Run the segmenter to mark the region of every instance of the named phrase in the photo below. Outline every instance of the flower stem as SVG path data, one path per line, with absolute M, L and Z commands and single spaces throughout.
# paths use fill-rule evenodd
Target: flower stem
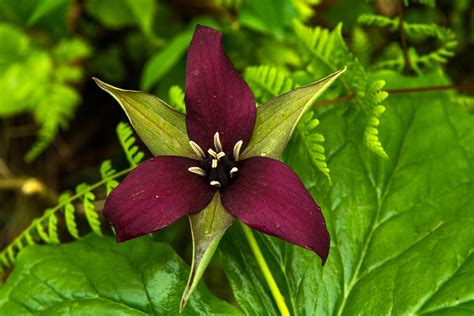
M 252 231 L 249 227 L 244 224 L 240 222 L 242 228 L 245 236 L 248 242 L 258 264 L 261 270 L 273 296 L 281 315 L 285 316 L 289 316 L 290 314 L 289 310 L 285 302 L 285 299 L 280 290 L 268 266 Z

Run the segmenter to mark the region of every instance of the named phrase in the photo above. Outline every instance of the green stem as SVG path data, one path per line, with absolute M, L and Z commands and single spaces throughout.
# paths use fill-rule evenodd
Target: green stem
M 280 312 L 284 316 L 289 316 L 290 314 L 289 310 L 286 304 L 285 299 L 280 290 L 276 282 L 260 249 L 258 244 L 252 231 L 249 227 L 242 223 L 241 222 L 241 227 L 253 253 L 258 264 L 261 270 L 268 285 Z

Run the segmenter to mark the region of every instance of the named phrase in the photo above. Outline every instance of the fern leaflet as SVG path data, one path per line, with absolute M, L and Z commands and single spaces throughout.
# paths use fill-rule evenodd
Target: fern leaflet
M 137 139 L 133 136 L 133 132 L 131 128 L 128 124 L 124 122 L 120 122 L 117 127 L 116 130 L 119 141 L 124 151 L 128 161 L 130 165 L 134 167 L 138 165 L 144 157 L 144 153 L 139 150 L 138 146 L 134 145 L 136 140 Z
M 273 97 L 289 91 L 295 87 L 293 80 L 284 72 L 274 67 L 265 65 L 258 66 L 246 67 L 244 74 L 244 78 L 251 88 L 255 96 L 260 102 L 264 102 Z
M 93 203 L 95 199 L 95 195 L 91 191 L 89 185 L 85 183 L 81 183 L 76 188 L 76 194 L 81 195 L 85 214 L 90 227 L 93 232 L 98 235 L 102 235 L 101 227 L 101 223 L 99 219 L 99 216 Z
M 120 183 L 111 177 L 117 172 L 112 166 L 112 164 L 110 160 L 106 160 L 101 164 L 100 171 L 102 179 L 106 180 L 105 187 L 106 185 L 106 196 L 108 196 L 113 189 Z
M 368 92 L 368 100 L 372 105 L 369 116 L 368 120 L 368 124 L 365 129 L 364 135 L 366 144 L 368 148 L 381 157 L 388 160 L 388 156 L 383 147 L 378 136 L 379 132 L 378 127 L 380 123 L 379 118 L 384 111 L 385 111 L 385 107 L 381 103 L 388 97 L 388 93 L 382 90 L 385 84 L 385 81 L 381 80 L 377 80 L 370 85 Z
M 64 193 L 60 195 L 59 200 L 59 204 L 63 204 L 64 206 L 62 209 L 64 213 L 64 215 L 66 227 L 70 235 L 76 239 L 79 239 L 79 233 L 76 222 L 75 215 L 75 208 L 72 203 L 69 202 L 70 198 L 70 194 L 68 193 Z
M 170 105 L 178 111 L 182 113 L 186 113 L 185 106 L 185 96 L 184 92 L 180 86 L 176 85 L 175 85 L 171 87 L 169 91 L 169 95 Z
M 302 119 L 298 125 L 298 129 L 300 134 L 307 153 L 310 160 L 313 165 L 328 178 L 328 179 L 331 184 L 330 170 L 327 164 L 325 153 L 325 149 L 322 144 L 325 140 L 323 135 L 314 131 L 319 124 L 319 120 L 314 117 L 314 111 L 309 111 L 303 115 Z

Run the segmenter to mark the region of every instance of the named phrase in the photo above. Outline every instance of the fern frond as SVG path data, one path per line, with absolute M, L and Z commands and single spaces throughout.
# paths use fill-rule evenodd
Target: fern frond
M 170 105 L 178 111 L 182 113 L 186 113 L 185 104 L 185 94 L 181 87 L 177 85 L 175 85 L 170 88 L 169 93 L 169 97 Z
M 111 177 L 117 172 L 112 166 L 111 160 L 107 160 L 102 163 L 100 167 L 100 171 L 102 179 L 106 180 L 106 196 L 108 196 L 113 189 L 120 183 Z
M 330 31 L 318 27 L 312 28 L 305 26 L 298 22 L 295 22 L 295 32 L 297 36 L 305 45 L 306 49 L 324 65 L 328 66 L 333 72 L 345 65 L 348 67 L 347 76 L 342 77 L 341 80 L 348 91 L 355 93 L 356 97 L 354 100 L 360 109 L 364 110 L 368 117 L 368 123 L 364 138 L 372 140 L 369 142 L 365 142 L 370 149 L 383 157 L 384 150 L 377 136 L 378 132 L 377 126 L 379 122 L 375 120 L 381 113 L 374 113 L 374 108 L 373 104 L 375 95 L 371 89 L 371 84 L 368 82 L 367 75 L 364 68 L 356 58 L 350 52 L 342 37 L 342 26 L 340 23 L 334 30 Z
M 295 87 L 293 80 L 284 72 L 274 67 L 266 65 L 247 67 L 244 73 L 244 78 L 249 85 L 256 98 L 260 103 L 264 102 L 273 97 L 289 91 Z
M 58 244 L 60 243 L 57 230 L 58 220 L 55 214 L 53 213 L 52 212 L 49 216 L 48 221 L 48 231 L 49 239 L 50 243 L 54 244 Z
M 314 15 L 315 11 L 313 7 L 319 4 L 320 4 L 321 0 L 292 0 L 292 3 L 294 7 L 299 14 L 300 18 L 300 20 L 304 21 L 308 19 Z
M 298 125 L 299 134 L 306 150 L 309 159 L 314 166 L 327 177 L 331 184 L 330 170 L 327 164 L 327 160 L 325 154 L 325 149 L 323 145 L 325 140 L 323 135 L 319 133 L 315 132 L 316 129 L 319 124 L 319 120 L 314 117 L 314 111 L 309 111 L 303 115 L 301 121 Z
M 63 84 L 50 84 L 34 110 L 34 114 L 37 122 L 41 123 L 41 127 L 38 133 L 36 142 L 31 147 L 25 155 L 25 160 L 28 162 L 35 160 L 49 145 L 54 139 L 60 128 L 66 129 L 68 126 L 68 122 L 72 117 L 80 101 L 80 96 L 75 90 Z
M 385 111 L 385 107 L 381 103 L 388 97 L 388 93 L 382 90 L 385 84 L 385 81 L 381 80 L 377 80 L 372 83 L 368 90 L 368 94 L 367 101 L 371 103 L 372 105 L 368 119 L 368 124 L 365 129 L 364 135 L 366 144 L 369 149 L 379 156 L 385 159 L 388 159 L 388 156 L 383 147 L 378 136 L 379 132 L 378 127 L 380 123 L 379 118 L 384 111 Z
M 385 27 L 389 27 L 393 30 L 396 30 L 398 26 L 398 22 L 397 18 L 394 19 L 384 16 L 372 14 L 363 14 L 358 17 L 358 23 L 362 25 L 370 26 Z
M 50 243 L 50 239 L 48 234 L 45 232 L 45 228 L 43 225 L 41 220 L 36 220 L 33 222 L 36 229 L 36 232 L 40 238 L 40 239 L 46 243 Z M 45 211 L 46 212 L 44 213 L 49 215 L 45 218 L 48 218 L 51 212 L 49 209 Z
M 133 135 L 132 129 L 128 124 L 124 122 L 120 122 L 117 127 L 116 130 L 119 141 L 123 149 L 128 161 L 131 166 L 135 166 L 139 164 L 144 157 L 144 153 L 139 150 L 138 146 L 135 145 L 136 138 Z
M 418 54 L 414 47 L 410 47 L 408 51 L 413 68 L 417 73 L 421 73 L 420 66 L 426 66 L 427 67 L 434 63 L 446 63 L 449 58 L 454 56 L 454 50 L 457 45 L 457 41 L 455 33 L 448 29 L 435 24 L 421 24 L 404 21 L 404 31 L 410 40 L 424 39 L 432 37 L 437 39 L 440 43 L 440 47 L 433 51 L 422 55 Z M 369 14 L 365 14 L 358 17 L 358 22 L 363 25 L 369 25 L 381 27 L 390 27 L 390 31 L 398 31 L 400 22 L 398 17 L 392 19 L 384 16 Z M 392 68 L 396 67 L 399 68 L 400 63 L 404 59 L 397 56 L 391 60 L 387 60 L 377 66 L 384 66 Z M 399 55 L 403 54 L 401 51 Z M 404 64 L 402 64 L 403 69 Z
M 76 239 L 80 238 L 77 224 L 75 208 L 73 204 L 76 201 L 82 201 L 83 206 L 86 219 L 92 231 L 97 234 L 102 235 L 101 224 L 98 214 L 93 203 L 95 197 L 93 191 L 104 186 L 106 190 L 110 190 L 118 184 L 117 179 L 127 174 L 136 167 L 133 165 L 126 169 L 116 172 L 112 167 L 110 161 L 106 161 L 101 165 L 100 172 L 103 179 L 93 185 L 81 184 L 76 187 L 76 194 L 72 195 L 65 193 L 60 195 L 58 203 L 55 207 L 45 210 L 42 216 L 36 219 L 16 238 L 5 248 L 0 253 L 0 270 L 13 265 L 18 254 L 24 247 L 42 242 L 49 243 L 60 243 L 58 231 L 58 217 L 60 212 L 64 213 L 65 224 L 69 234 Z M 127 132 L 123 133 L 124 128 L 122 127 L 122 136 L 125 135 L 124 140 L 129 146 L 134 145 L 129 143 L 131 135 Z M 136 158 L 138 150 L 132 151 L 131 156 Z M 132 130 L 127 126 L 130 131 Z
M 84 210 L 85 215 L 91 229 L 94 233 L 98 235 L 102 235 L 101 227 L 101 223 L 99 219 L 99 216 L 93 203 L 95 199 L 95 195 L 92 193 L 89 185 L 85 183 L 81 183 L 76 188 L 76 194 L 82 196 L 82 199 Z
M 67 230 L 71 236 L 75 238 L 75 239 L 79 239 L 79 233 L 76 222 L 75 213 L 75 208 L 73 204 L 69 202 L 71 197 L 69 193 L 64 193 L 60 195 L 59 199 L 59 203 L 60 205 L 64 205 L 62 209 L 64 214 L 65 223 Z

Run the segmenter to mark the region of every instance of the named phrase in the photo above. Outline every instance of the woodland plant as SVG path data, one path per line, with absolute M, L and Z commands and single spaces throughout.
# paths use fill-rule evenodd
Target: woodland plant
M 0 287 L 0 315 L 175 315 L 181 314 L 311 315 L 473 315 L 474 285 L 474 193 L 474 144 L 472 83 L 472 3 L 468 1 L 319 1 L 307 0 L 211 1 L 205 6 L 193 0 L 183 7 L 159 0 L 126 0 L 46 1 L 0 1 L 0 81 L 2 85 L 0 104 L 0 196 L 2 239 L 0 259 L 4 282 Z M 89 78 L 95 76 L 97 84 L 117 101 L 126 115 Z M 47 207 L 37 219 L 28 210 Z M 187 222 L 177 219 L 188 215 L 192 243 Z M 59 185 L 50 180 L 55 169 Z M 89 167 L 97 162 L 97 172 Z

